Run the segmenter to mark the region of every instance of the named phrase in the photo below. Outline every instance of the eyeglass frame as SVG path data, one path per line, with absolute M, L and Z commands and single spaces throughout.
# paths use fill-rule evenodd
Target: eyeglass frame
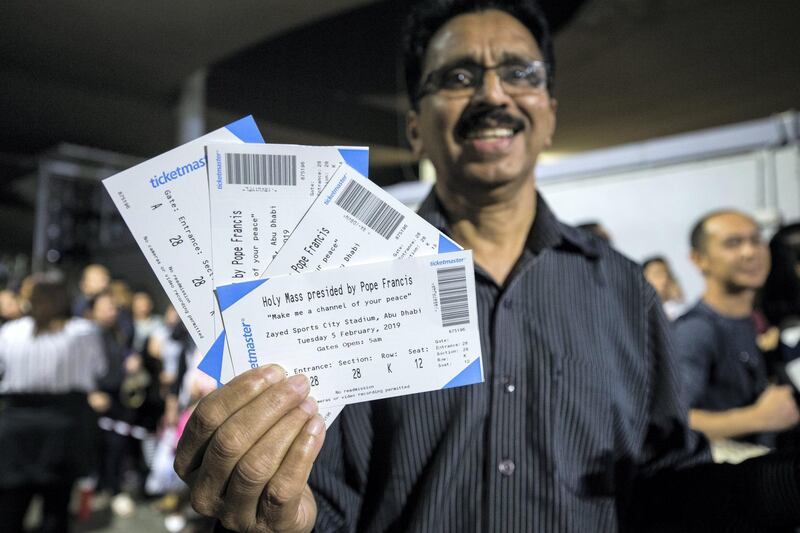
M 505 92 L 512 94 L 522 94 L 537 91 L 548 88 L 548 67 L 545 61 L 536 59 L 532 60 L 508 59 L 500 63 L 489 66 L 469 60 L 463 60 L 443 66 L 428 73 L 415 94 L 415 102 L 419 102 L 423 97 L 449 90 L 443 86 L 441 78 L 450 71 L 461 68 L 468 70 L 473 69 L 475 74 L 473 83 L 462 88 L 450 90 L 455 91 L 467 91 L 461 95 L 454 95 L 450 97 L 471 96 L 484 83 L 486 71 L 495 69 Z M 542 74 L 540 83 L 535 86 L 516 86 L 507 82 L 497 69 L 505 67 L 511 67 L 524 65 L 527 70 L 539 70 Z M 436 77 L 440 78 L 438 82 L 434 83 Z M 508 87 L 514 88 L 509 92 Z M 517 92 L 513 89 L 522 89 Z

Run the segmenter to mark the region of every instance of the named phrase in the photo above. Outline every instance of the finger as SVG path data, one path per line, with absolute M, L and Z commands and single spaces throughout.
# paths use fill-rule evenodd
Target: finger
M 232 474 L 224 495 L 224 508 L 219 515 L 224 527 L 235 530 L 250 530 L 257 519 L 258 503 L 267 484 L 279 468 L 288 451 L 308 421 L 318 410 L 316 402 L 311 398 L 306 398 L 300 406 L 292 410 L 267 431 L 261 438 L 237 463 Z
M 269 365 L 243 373 L 224 386 L 211 393 L 200 401 L 189 420 L 178 444 L 174 464 L 175 471 L 182 479 L 187 480 L 187 475 L 199 466 L 209 440 L 218 427 L 228 418 L 244 405 L 272 385 L 285 379 L 284 370 L 275 365 Z
M 306 424 L 301 432 L 293 442 L 280 466 L 269 482 L 260 500 L 259 511 L 271 528 L 278 530 L 292 530 L 302 526 L 298 522 L 303 515 L 299 511 L 299 506 L 310 472 L 324 441 L 325 431 L 325 424 L 321 416 L 315 415 Z
M 274 385 L 241 408 L 222 423 L 210 439 L 192 487 L 192 501 L 199 513 L 201 508 L 216 515 L 216 511 L 222 502 L 225 488 L 237 463 L 266 432 L 287 414 L 299 406 L 308 395 L 310 385 L 307 377 L 300 374 Z

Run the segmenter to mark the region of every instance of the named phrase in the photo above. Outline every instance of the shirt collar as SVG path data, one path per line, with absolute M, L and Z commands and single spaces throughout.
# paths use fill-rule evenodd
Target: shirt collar
M 558 220 L 543 197 L 537 192 L 537 209 L 533 224 L 526 241 L 526 246 L 532 253 L 537 254 L 548 248 L 561 249 L 576 251 L 589 258 L 594 259 L 600 257 L 600 248 L 589 233 L 567 225 Z M 433 188 L 419 208 L 417 213 L 444 234 L 450 235 L 449 222 L 443 207 Z

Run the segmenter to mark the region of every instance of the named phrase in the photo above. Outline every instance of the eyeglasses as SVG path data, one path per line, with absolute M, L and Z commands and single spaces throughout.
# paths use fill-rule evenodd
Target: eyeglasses
M 539 60 L 526 61 L 517 61 L 505 62 L 491 67 L 471 62 L 467 62 L 443 67 L 429 73 L 421 85 L 417 93 L 417 100 L 431 94 L 438 93 L 444 96 L 453 98 L 471 96 L 483 83 L 486 71 L 495 70 L 505 92 L 510 95 L 514 95 L 540 91 L 546 88 L 547 82 L 547 71 L 545 63 Z

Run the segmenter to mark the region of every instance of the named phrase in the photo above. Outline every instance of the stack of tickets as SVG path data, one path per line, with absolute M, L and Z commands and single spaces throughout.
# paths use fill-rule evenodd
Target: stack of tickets
M 329 424 L 347 404 L 483 382 L 472 255 L 367 179 L 368 148 L 266 144 L 252 118 L 247 117 L 106 179 L 104 184 L 198 348 L 206 354 L 199 368 L 222 384 L 248 369 L 279 363 L 289 375 L 306 374 L 325 421 Z

